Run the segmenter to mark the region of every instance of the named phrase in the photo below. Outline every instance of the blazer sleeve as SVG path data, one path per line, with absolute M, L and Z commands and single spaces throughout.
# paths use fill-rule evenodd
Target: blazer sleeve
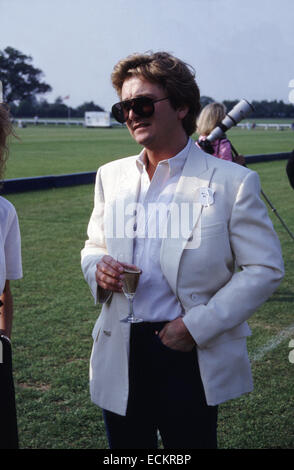
M 183 320 L 199 347 L 205 347 L 209 342 L 214 340 L 220 335 L 244 322 L 253 314 L 255 310 L 267 300 L 278 286 L 284 274 L 283 262 L 279 240 L 274 230 L 265 205 L 260 198 L 260 185 L 258 175 L 252 171 L 247 173 L 239 187 L 232 211 L 229 223 L 229 234 L 231 247 L 238 268 L 231 278 L 229 282 L 213 295 L 206 305 L 201 305 L 191 308 L 186 314 Z
M 101 169 L 99 169 L 96 176 L 94 202 L 94 206 L 88 226 L 87 232 L 88 238 L 85 243 L 84 247 L 81 251 L 81 266 L 85 279 L 89 286 L 94 298 L 94 302 L 104 303 L 111 297 L 112 293 L 111 291 L 105 290 L 98 286 L 95 277 L 96 265 L 107 252 L 104 229 L 104 208 L 105 204 L 103 187 L 101 175 Z

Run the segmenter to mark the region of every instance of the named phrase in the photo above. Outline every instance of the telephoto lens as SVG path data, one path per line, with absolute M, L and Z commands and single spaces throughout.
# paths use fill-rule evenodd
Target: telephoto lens
M 219 138 L 222 138 L 225 132 L 232 127 L 237 124 L 254 110 L 254 108 L 247 100 L 243 99 L 237 103 L 229 113 L 227 113 L 225 117 L 221 123 L 210 133 L 206 140 L 212 142 Z

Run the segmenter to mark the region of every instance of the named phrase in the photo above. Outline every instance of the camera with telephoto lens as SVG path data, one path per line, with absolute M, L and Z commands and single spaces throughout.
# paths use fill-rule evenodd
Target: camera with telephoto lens
M 205 140 L 198 141 L 198 143 L 203 150 L 207 153 L 212 154 L 214 150 L 211 144 L 217 139 L 224 137 L 225 132 L 232 127 L 237 124 L 243 119 L 249 115 L 254 109 L 254 108 L 247 100 L 243 99 L 239 101 L 225 117 L 219 125 L 207 136 Z

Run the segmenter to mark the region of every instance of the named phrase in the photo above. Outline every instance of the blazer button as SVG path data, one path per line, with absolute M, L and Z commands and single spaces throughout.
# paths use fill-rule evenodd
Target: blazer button
M 193 234 L 191 234 L 191 236 L 186 240 L 189 242 L 191 242 L 193 239 Z
M 196 301 L 198 299 L 198 295 L 194 293 L 191 295 L 191 299 L 194 301 Z

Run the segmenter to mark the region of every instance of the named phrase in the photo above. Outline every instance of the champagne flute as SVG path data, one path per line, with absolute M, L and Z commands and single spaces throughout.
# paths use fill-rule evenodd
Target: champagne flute
M 124 270 L 122 273 L 124 277 L 122 284 L 123 284 L 122 289 L 125 296 L 128 300 L 129 304 L 129 313 L 126 319 L 121 321 L 132 323 L 136 323 L 144 321 L 134 315 L 133 306 L 133 302 L 135 295 L 136 291 L 142 271 L 134 266 L 127 265 L 121 261 L 121 256 L 119 256 L 117 260 L 123 265 Z

